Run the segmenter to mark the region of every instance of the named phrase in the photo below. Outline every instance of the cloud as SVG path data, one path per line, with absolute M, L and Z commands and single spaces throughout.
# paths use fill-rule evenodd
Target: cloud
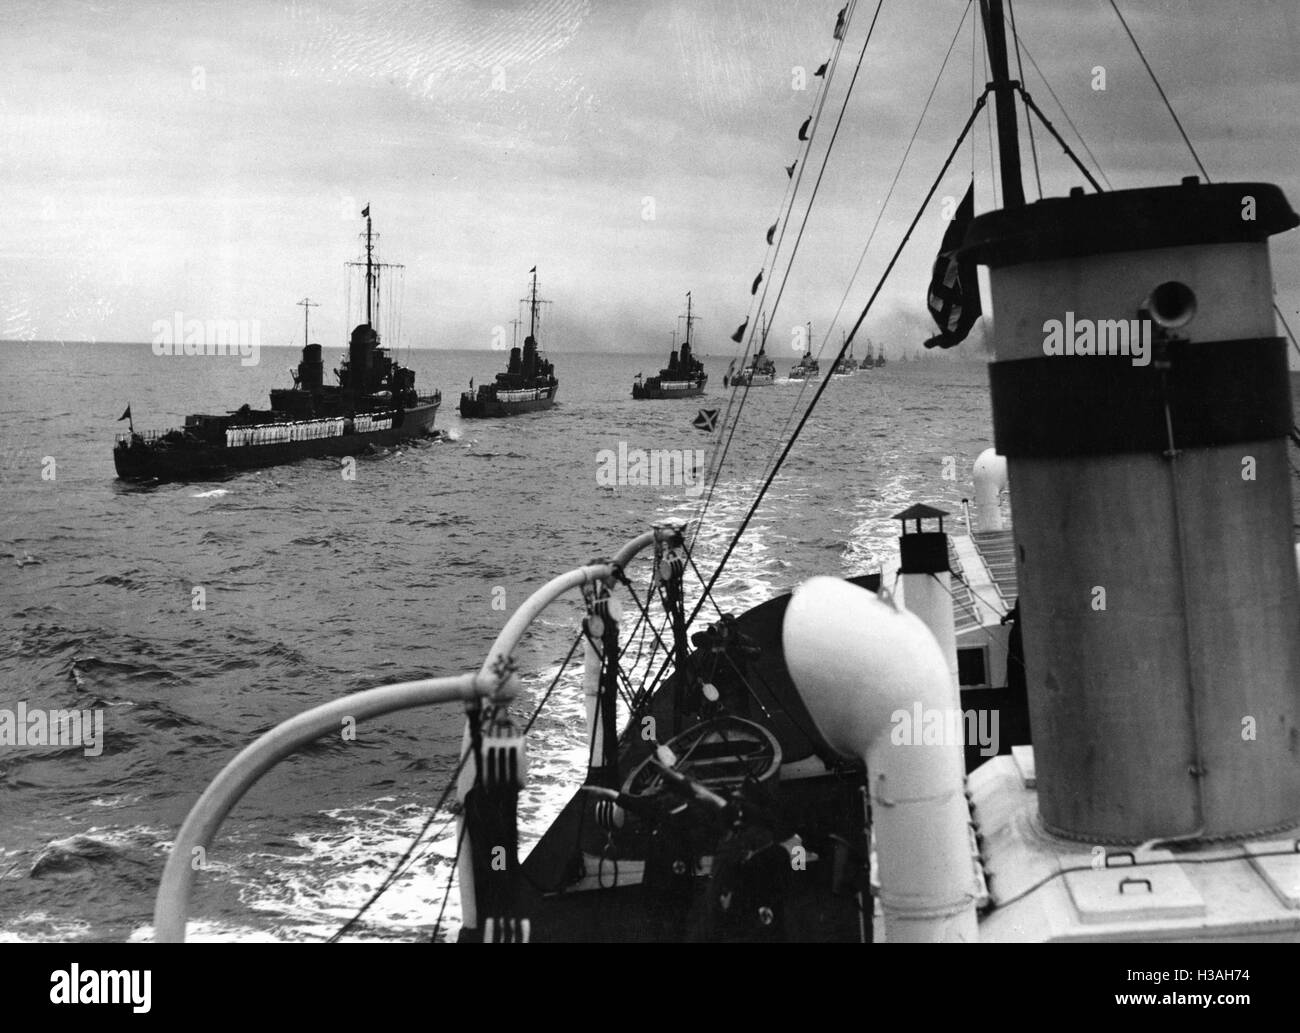
M 791 87 L 830 55 L 837 1 L 691 3 L 686 0 L 479 2 L 469 0 L 257 3 L 193 5 L 181 19 L 167 3 L 15 5 L 0 64 L 0 178 L 9 208 L 0 267 L 8 335 L 145 340 L 152 321 L 179 309 L 199 317 L 260 319 L 268 341 L 295 339 L 303 294 L 322 300 L 318 326 L 344 327 L 341 265 L 358 254 L 359 208 L 370 201 L 386 259 L 406 264 L 406 338 L 413 345 L 489 347 L 491 328 L 512 317 L 527 269 L 538 263 L 555 306 L 556 349 L 579 345 L 658 351 L 686 289 L 696 292 L 705 349 L 718 354 L 750 305 L 749 284 L 766 257 L 762 234 L 777 214 L 814 92 Z M 961 0 L 924 0 L 883 7 L 775 319 L 829 328 L 835 310 L 856 316 L 920 201 L 987 73 L 971 56 L 973 17 Z M 1294 158 L 1300 120 L 1296 13 L 1288 3 L 1188 3 L 1120 4 L 1214 178 L 1275 180 L 1300 203 Z M 1110 7 L 1053 0 L 1018 7 L 1019 27 L 1035 60 L 1116 187 L 1172 182 L 1195 167 Z M 944 196 L 959 195 L 975 166 L 979 209 L 991 207 L 989 128 L 981 121 L 924 216 L 866 328 L 880 338 L 890 313 L 922 313 Z M 875 5 L 861 4 L 845 47 L 799 196 L 808 198 Z M 1300 242 L 1294 233 L 1274 242 L 1280 304 L 1300 324 Z M 849 282 L 964 10 L 963 27 L 856 281 Z M 1058 195 L 1082 180 L 1040 128 L 1034 134 L 1046 192 Z M 1029 61 L 1025 80 L 1038 102 L 1075 146 L 1074 131 Z M 1022 139 L 1030 196 L 1036 196 L 1027 139 Z M 1092 89 L 1095 67 L 1106 68 L 1106 90 Z M 773 303 L 781 269 L 766 272 Z

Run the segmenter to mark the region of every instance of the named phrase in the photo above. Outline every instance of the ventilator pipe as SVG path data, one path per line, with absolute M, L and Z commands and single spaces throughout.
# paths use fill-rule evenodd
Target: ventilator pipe
M 994 448 L 987 448 L 976 458 L 973 469 L 976 505 L 976 517 L 979 531 L 1004 530 L 1004 522 L 1000 502 L 1000 492 L 1008 486 L 1007 463 L 1005 457 L 997 454 Z
M 869 782 L 887 942 L 974 942 L 977 938 L 975 877 L 968 830 L 969 814 L 965 795 L 959 695 L 935 638 L 916 615 L 896 608 L 873 593 L 836 578 L 816 577 L 796 588 L 783 621 L 784 660 L 806 706 L 826 742 L 842 756 L 865 760 Z M 942 730 L 936 743 L 933 728 Z

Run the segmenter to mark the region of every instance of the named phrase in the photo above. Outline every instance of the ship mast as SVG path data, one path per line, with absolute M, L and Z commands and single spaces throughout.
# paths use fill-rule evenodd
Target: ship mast
M 1021 176 L 1017 117 L 1015 109 L 1015 92 L 1020 84 L 1009 77 L 1008 62 L 1002 0 L 980 0 L 992 76 L 990 86 L 994 92 L 1004 209 L 1024 207 L 1025 199 Z
M 310 307 L 319 307 L 319 303 L 311 302 L 308 296 L 296 304 L 304 308 L 304 349 L 309 345 L 309 311 Z
M 530 304 L 530 335 L 536 342 L 536 324 L 538 300 L 537 297 L 537 278 L 536 267 L 533 267 Z
M 685 343 L 688 347 L 691 342 L 691 326 L 693 319 L 692 314 L 692 301 L 691 292 L 687 292 L 688 310 L 686 316 L 686 334 Z
M 517 317 L 510 321 L 513 329 L 513 347 L 518 347 L 518 330 L 522 321 Z
M 369 212 L 369 205 L 367 205 L 365 211 L 367 225 L 366 238 L 366 324 L 373 328 L 372 315 L 372 306 L 375 277 L 373 259 L 372 221 Z

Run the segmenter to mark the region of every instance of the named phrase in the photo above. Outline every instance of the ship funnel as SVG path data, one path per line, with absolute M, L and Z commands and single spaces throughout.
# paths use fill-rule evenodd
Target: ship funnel
M 351 332 L 349 344 L 349 386 L 357 397 L 367 393 L 369 389 L 371 368 L 374 351 L 378 344 L 378 336 L 369 324 L 360 324 Z
M 995 441 L 1015 488 L 1017 571 L 1040 816 L 1048 831 L 1092 843 L 1138 843 L 1156 839 L 1243 836 L 1300 822 L 1300 588 L 1296 575 L 1287 443 L 1292 417 L 1285 342 L 1275 332 L 1268 237 L 1300 223 L 1278 187 L 1263 183 L 1199 184 L 1194 177 L 1172 187 L 1072 195 L 981 215 L 969 227 L 961 256 L 989 266 L 996 356 L 990 370 Z
M 836 578 L 814 577 L 795 590 L 783 622 L 784 659 L 809 713 L 827 743 L 842 756 L 865 760 L 869 781 L 887 942 L 976 941 L 975 891 L 968 808 L 963 787 L 964 768 L 958 691 L 940 647 L 918 616 L 883 601 L 873 593 Z

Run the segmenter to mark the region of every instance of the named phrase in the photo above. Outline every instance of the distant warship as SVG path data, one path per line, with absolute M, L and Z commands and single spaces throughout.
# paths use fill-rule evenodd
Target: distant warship
M 692 324 L 699 319 L 691 314 L 691 294 L 687 292 L 688 305 L 685 317 L 686 329 L 685 340 L 679 351 L 675 349 L 671 350 L 668 366 L 660 370 L 659 376 L 643 380 L 640 374 L 633 380 L 632 393 L 633 399 L 673 399 L 703 395 L 708 378 L 702 363 L 693 356 L 691 345 Z
M 512 347 L 507 372 L 496 374 L 495 383 L 479 386 L 475 394 L 471 380 L 471 390 L 462 393 L 459 406 L 460 415 L 465 418 L 501 417 L 549 409 L 554 405 L 559 383 L 554 374 L 554 367 L 539 349 L 536 340 L 539 306 L 544 302 L 538 300 L 536 266 L 531 270 L 532 278 L 530 294 L 523 302 L 529 306 L 529 332 L 525 339 L 523 349 Z

